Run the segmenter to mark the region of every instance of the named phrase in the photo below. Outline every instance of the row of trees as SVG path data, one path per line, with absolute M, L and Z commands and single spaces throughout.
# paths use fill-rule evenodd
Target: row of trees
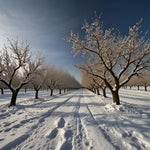
M 142 85 L 143 86 L 145 90 L 146 91 L 147 91 L 147 87 L 150 86 L 150 72 L 144 72 L 138 75 L 139 76 L 134 76 L 126 85 L 126 86 L 130 86 L 131 89 L 133 85 L 134 86 L 137 86 L 138 91 Z
M 85 37 L 81 36 L 78 34 L 71 33 L 68 37 L 64 38 L 73 44 L 73 52 L 77 55 L 81 53 L 83 57 L 83 64 L 74 65 L 79 69 L 84 70 L 87 74 L 92 76 L 94 80 L 97 79 L 101 81 L 102 80 L 105 85 L 110 89 L 113 98 L 113 102 L 120 106 L 119 89 L 124 86 L 130 81 L 132 77 L 136 76 L 141 73 L 150 68 L 150 43 L 149 39 L 146 39 L 146 34 L 143 35 L 141 29 L 141 20 L 138 24 L 137 22 L 133 27 L 129 27 L 129 31 L 127 35 L 121 35 L 118 29 L 111 28 L 107 29 L 102 25 L 104 24 L 100 21 L 100 17 L 95 17 L 89 24 L 86 20 L 81 29 L 85 31 L 84 32 Z M 97 87 L 97 80 L 95 85 Z
M 8 46 L 5 46 L 3 50 L 0 51 L 0 88 L 3 94 L 3 88 L 9 88 L 12 93 L 12 97 L 9 106 L 15 106 L 18 93 L 19 92 L 21 88 L 33 87 L 34 88 L 36 92 L 35 97 L 38 98 L 38 92 L 42 87 L 45 88 L 49 88 L 51 91 L 51 96 L 53 93 L 53 88 L 57 88 L 61 91 L 62 88 L 79 88 L 80 84 L 76 81 L 74 77 L 69 74 L 68 72 L 60 69 L 56 69 L 56 67 L 54 66 L 49 67 L 45 65 L 43 57 L 37 56 L 34 58 L 31 52 L 30 45 L 26 42 L 19 43 L 18 40 L 9 40 L 8 38 Z
M 81 79 L 82 77 L 81 83 L 84 88 L 88 89 L 93 92 L 96 93 L 98 94 L 96 95 L 100 95 L 99 89 L 101 89 L 103 92 L 103 96 L 106 97 L 106 89 L 107 87 L 103 81 L 104 80 L 102 80 L 99 78 L 87 73 L 86 71 L 82 70 L 81 71 Z
M 81 83 L 84 88 L 88 89 L 93 92 L 97 94 L 98 95 L 100 95 L 100 91 L 99 90 L 101 89 L 103 93 L 103 96 L 106 97 L 106 89 L 107 87 L 103 81 L 99 78 L 87 73 L 86 71 L 82 70 L 81 71 L 81 79 L 82 77 Z M 126 84 L 125 84 L 124 88 L 130 87 L 131 90 L 132 88 L 133 87 L 137 87 L 138 90 L 140 90 L 140 87 L 144 87 L 144 89 L 146 92 L 149 85 L 150 87 L 150 72 L 146 71 L 148 72 L 144 72 L 136 76 L 133 76 L 130 81 Z
M 29 84 L 26 85 L 26 88 L 33 88 L 35 91 L 35 96 L 36 100 L 38 97 L 38 93 L 41 88 L 48 89 L 50 90 L 50 96 L 53 96 L 53 93 L 54 89 L 58 89 L 60 94 L 62 93 L 62 89 L 63 89 L 65 93 L 67 91 L 65 90 L 76 89 L 80 88 L 80 84 L 76 80 L 69 72 L 62 69 L 59 69 L 54 65 L 50 66 L 46 66 L 42 67 L 35 72 L 37 73 L 33 75 L 33 77 L 29 83 Z

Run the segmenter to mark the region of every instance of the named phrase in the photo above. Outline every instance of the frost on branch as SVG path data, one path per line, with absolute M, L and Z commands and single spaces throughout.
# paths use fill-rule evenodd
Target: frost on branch
M 8 38 L 8 46 L 5 46 L 1 53 L 0 58 L 1 58 L 0 63 L 0 81 L 4 84 L 10 89 L 12 93 L 12 97 L 11 101 L 10 106 L 14 106 L 16 103 L 16 101 L 17 95 L 19 91 L 24 85 L 28 83 L 30 79 L 32 74 L 41 66 L 42 62 L 42 58 L 37 59 L 37 61 L 33 61 L 31 57 L 30 49 L 29 44 L 23 42 L 19 43 L 18 39 L 16 40 L 9 40 Z
M 92 62 L 87 65 L 83 65 L 81 64 L 77 65 L 79 69 L 85 70 L 89 73 L 103 80 L 107 87 L 111 90 L 114 102 L 119 105 L 120 103 L 119 96 L 118 92 L 119 92 L 120 87 L 124 86 L 128 82 L 129 82 L 132 77 L 144 71 L 145 70 L 150 68 L 150 41 L 146 38 L 146 34 L 142 36 L 141 27 L 141 21 L 137 23 L 132 27 L 129 27 L 129 31 L 128 35 L 123 36 L 117 29 L 112 28 L 106 29 L 100 21 L 100 17 L 96 17 L 91 24 L 85 21 L 82 28 L 85 32 L 85 38 L 81 39 L 79 35 L 71 33 L 71 36 L 66 39 L 73 44 L 73 50 L 77 56 L 80 53 L 82 53 L 84 58 L 88 61 Z M 111 83 L 110 81 L 111 78 Z

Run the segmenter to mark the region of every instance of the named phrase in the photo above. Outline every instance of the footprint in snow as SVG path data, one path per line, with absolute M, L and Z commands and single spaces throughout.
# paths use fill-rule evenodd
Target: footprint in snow
M 4 130 L 4 132 L 8 132 L 13 128 L 8 128 Z
M 63 128 L 65 126 L 65 122 L 64 118 L 60 118 L 60 119 L 58 123 L 58 128 Z
M 0 140 L 1 141 L 3 141 L 5 139 L 3 138 L 1 139 Z
M 67 141 L 62 145 L 63 146 L 59 149 L 62 150 L 72 150 L 72 144 Z
M 19 124 L 17 124 L 12 127 L 13 128 L 18 128 L 22 125 Z
M 7 122 L 6 121 L 4 127 L 8 127 L 7 126 L 11 125 L 11 123 Z
M 66 142 L 64 143 L 63 144 L 60 149 L 61 150 L 72 150 L 72 138 L 73 134 L 72 130 L 67 130 L 64 135 L 65 139 L 66 137 Z
M 67 130 L 64 135 L 67 141 L 71 138 L 72 138 L 73 134 L 72 130 Z
M 89 146 L 89 142 L 85 142 L 85 146 Z
M 58 129 L 56 128 L 52 130 L 49 136 L 46 137 L 50 138 L 50 140 L 54 139 L 57 135 L 58 131 Z

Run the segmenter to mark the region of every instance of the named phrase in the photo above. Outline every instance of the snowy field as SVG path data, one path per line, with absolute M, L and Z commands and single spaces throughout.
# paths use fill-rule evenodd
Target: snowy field
M 23 91 L 19 94 L 16 107 L 7 108 L 6 105 L 10 100 L 10 93 L 6 91 L 4 96 L 0 95 L 0 149 L 3 150 L 70 150 L 150 150 L 150 92 L 140 91 L 135 90 L 123 89 L 120 92 L 121 106 L 117 106 L 112 103 L 111 94 L 107 92 L 108 98 L 103 98 L 102 96 L 98 96 L 84 89 L 73 91 L 60 95 L 55 94 L 52 98 L 49 96 L 49 92 L 45 91 L 40 91 L 39 95 L 40 99 L 34 100 L 34 91 L 27 91 L 26 95 Z

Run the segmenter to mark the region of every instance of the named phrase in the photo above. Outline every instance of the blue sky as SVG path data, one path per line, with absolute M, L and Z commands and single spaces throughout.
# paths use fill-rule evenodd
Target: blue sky
M 71 45 L 62 39 L 66 34 L 72 30 L 74 33 L 80 32 L 84 18 L 88 20 L 94 16 L 94 10 L 98 14 L 102 13 L 102 21 L 104 22 L 104 26 L 109 27 L 115 26 L 115 27 L 119 28 L 120 32 L 124 34 L 127 34 L 129 26 L 132 26 L 142 18 L 143 18 L 142 29 L 150 33 L 150 0 L 0 0 L 0 47 L 2 48 L 5 41 L 7 37 L 12 38 L 17 38 L 17 37 L 21 40 L 26 40 L 31 43 L 32 50 L 36 52 L 40 52 L 46 56 L 46 63 L 51 65 L 56 63 L 56 66 L 61 67 L 67 70 L 72 74 L 80 81 L 79 72 L 71 65 L 81 61 L 81 57 L 73 57 Z

